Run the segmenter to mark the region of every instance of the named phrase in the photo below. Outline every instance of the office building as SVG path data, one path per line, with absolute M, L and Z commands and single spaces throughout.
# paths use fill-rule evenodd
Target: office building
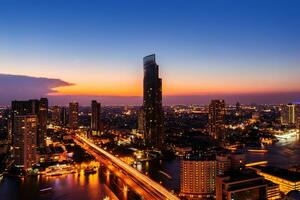
M 69 103 L 69 126 L 71 129 L 76 130 L 78 127 L 78 120 L 79 108 L 79 104 L 76 102 L 73 102 Z
M 92 113 L 91 118 L 91 130 L 94 132 L 99 134 L 101 131 L 101 104 L 94 100 L 93 100 L 91 104 Z
M 223 100 L 212 100 L 210 104 L 209 105 L 209 132 L 212 137 L 216 139 L 222 140 L 225 128 L 224 120 L 225 116 L 225 101 Z
M 60 122 L 62 126 L 67 126 L 68 122 L 68 109 L 65 107 L 61 107 L 60 118 Z
M 48 108 L 48 102 L 47 98 L 41 98 L 40 100 L 32 99 L 34 100 L 22 101 L 12 101 L 12 125 L 14 125 L 14 116 L 21 115 L 36 115 L 37 117 L 37 131 L 36 135 L 37 139 L 37 146 L 39 147 L 44 146 L 45 142 L 44 138 L 47 132 L 47 128 Z
M 145 144 L 150 147 L 161 148 L 163 143 L 164 138 L 163 133 L 163 120 L 162 97 L 162 80 L 159 76 L 159 67 L 156 63 L 155 58 L 155 54 L 144 57 L 143 62 L 144 66 L 143 95 L 144 122 L 145 124 L 144 132 L 144 136 Z
M 283 105 L 282 105 L 280 110 L 281 118 L 281 123 L 284 125 L 291 125 L 295 124 L 296 120 L 295 111 L 295 104 L 289 103 L 291 104 Z
M 256 174 L 256 173 L 249 171 L 232 171 L 234 172 L 221 176 L 217 176 L 216 181 L 216 200 L 244 200 L 248 199 L 255 200 L 267 200 L 267 185 L 263 177 Z
M 32 165 L 36 164 L 36 155 L 37 139 L 36 134 L 37 136 L 37 116 L 35 115 L 16 115 L 14 116 L 13 125 L 13 132 L 14 136 L 13 139 L 14 161 L 14 166 L 22 168 L 26 170 L 31 168 L 33 166 Z
M 214 196 L 215 190 L 215 185 L 217 169 L 217 160 L 210 158 L 183 158 L 180 163 L 180 196 L 189 199 L 194 199 L 209 198 Z
M 145 127 L 144 116 L 144 112 L 142 107 L 139 111 L 138 109 L 138 129 L 139 133 L 143 134 L 144 132 Z
M 52 108 L 51 117 L 51 121 L 54 125 L 58 126 L 61 125 L 61 111 L 60 107 L 56 105 L 57 106 L 53 106 Z
M 48 99 L 46 98 L 41 98 L 38 103 L 38 122 L 37 145 L 39 147 L 41 147 L 45 145 L 45 137 L 47 133 L 48 109 Z

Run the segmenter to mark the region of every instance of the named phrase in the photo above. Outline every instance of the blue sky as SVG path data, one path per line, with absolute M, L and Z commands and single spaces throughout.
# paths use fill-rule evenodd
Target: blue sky
M 142 57 L 151 53 L 156 53 L 163 80 L 164 95 L 210 95 L 231 94 L 296 92 L 300 91 L 299 67 L 300 43 L 300 2 L 289 0 L 285 1 L 273 0 L 258 1 L 250 0 L 240 1 L 236 0 L 186 1 L 181 0 L 149 1 L 140 0 L 116 1 L 65 1 L 57 0 L 45 1 L 0 1 L 0 73 L 39 77 L 56 78 L 74 84 L 70 86 L 57 89 L 59 95 L 103 95 L 138 96 L 142 94 L 141 82 L 142 78 Z

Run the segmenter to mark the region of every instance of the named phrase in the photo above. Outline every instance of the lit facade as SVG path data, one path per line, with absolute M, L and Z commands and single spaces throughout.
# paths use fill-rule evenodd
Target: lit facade
M 38 132 L 37 145 L 40 147 L 45 145 L 45 136 L 47 133 L 48 109 L 48 99 L 46 98 L 42 98 L 39 100 L 38 107 Z
M 69 103 L 69 127 L 74 130 L 76 130 L 78 127 L 78 118 L 79 108 L 79 104 L 76 102 L 73 102 Z
M 190 160 L 182 159 L 180 165 L 181 169 L 180 170 L 180 196 L 190 199 L 196 199 L 208 197 L 213 197 L 215 192 L 215 187 L 217 163 L 215 160 Z
M 225 127 L 224 121 L 225 115 L 225 101 L 223 100 L 212 100 L 210 104 L 209 105 L 209 132 L 212 137 L 216 139 L 222 139 L 224 133 Z
M 53 106 L 52 109 L 51 116 L 51 120 L 54 125 L 61 125 L 60 118 L 61 120 L 61 110 L 59 106 Z
M 238 171 L 236 171 L 229 175 L 217 176 L 216 181 L 216 199 L 219 200 L 243 200 L 247 199 L 256 200 L 262 200 L 267 199 L 267 185 L 263 177 L 253 173 L 247 174 L 249 173 L 242 173 Z
M 162 148 L 163 140 L 164 140 L 163 133 L 163 120 L 162 97 L 162 80 L 159 76 L 159 67 L 156 63 L 155 58 L 155 54 L 144 57 L 143 61 L 144 65 L 144 75 L 143 88 L 144 92 L 143 97 L 144 121 L 145 125 L 144 132 L 144 139 L 147 146 L 155 147 L 159 149 Z
M 22 168 L 26 170 L 31 168 L 36 162 L 37 132 L 37 116 L 35 115 L 16 115 L 15 117 L 14 115 L 13 128 L 13 138 L 14 160 L 14 164 L 17 168 L 18 167 Z
M 91 104 L 92 111 L 91 120 L 91 130 L 97 132 L 97 133 L 101 132 L 101 104 L 94 100 L 93 100 Z
M 290 171 L 285 169 L 269 167 L 260 167 L 256 166 L 258 167 L 253 167 L 254 171 L 255 169 L 257 173 L 258 174 L 262 176 L 267 180 L 279 185 L 279 187 L 280 191 L 286 194 L 291 191 L 294 190 L 300 190 L 300 173 L 298 172 Z

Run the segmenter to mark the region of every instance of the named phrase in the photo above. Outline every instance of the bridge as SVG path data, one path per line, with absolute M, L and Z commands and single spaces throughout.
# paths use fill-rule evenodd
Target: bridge
M 91 154 L 100 162 L 103 164 L 118 177 L 124 181 L 126 185 L 127 185 L 137 194 L 141 197 L 146 200 L 179 200 L 179 198 L 175 195 L 170 192 L 161 185 L 151 179 L 137 170 L 101 148 L 90 141 L 86 138 L 76 133 L 73 137 L 74 141 Z M 124 190 L 128 189 L 125 186 Z

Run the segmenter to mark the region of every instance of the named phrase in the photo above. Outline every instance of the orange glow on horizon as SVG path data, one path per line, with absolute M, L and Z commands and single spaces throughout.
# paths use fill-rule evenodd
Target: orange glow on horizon
M 282 92 L 282 91 L 289 92 L 300 92 L 296 89 L 286 90 L 281 90 L 282 88 L 273 89 L 273 87 L 269 87 L 253 88 L 241 85 L 233 87 L 229 85 L 221 87 L 222 86 L 212 86 L 200 87 L 196 85 L 191 86 L 187 85 L 169 85 L 167 82 L 164 88 L 163 86 L 163 96 L 179 96 L 210 95 L 222 95 L 243 94 L 268 94 Z M 98 96 L 143 96 L 143 91 L 142 84 L 132 84 L 128 83 L 126 84 L 115 84 L 117 85 L 106 84 L 104 88 L 104 85 L 105 84 L 86 84 L 67 86 L 62 87 L 54 88 L 56 92 L 48 95 L 53 95 L 57 96 L 61 95 Z M 98 85 L 103 85 L 102 87 Z

